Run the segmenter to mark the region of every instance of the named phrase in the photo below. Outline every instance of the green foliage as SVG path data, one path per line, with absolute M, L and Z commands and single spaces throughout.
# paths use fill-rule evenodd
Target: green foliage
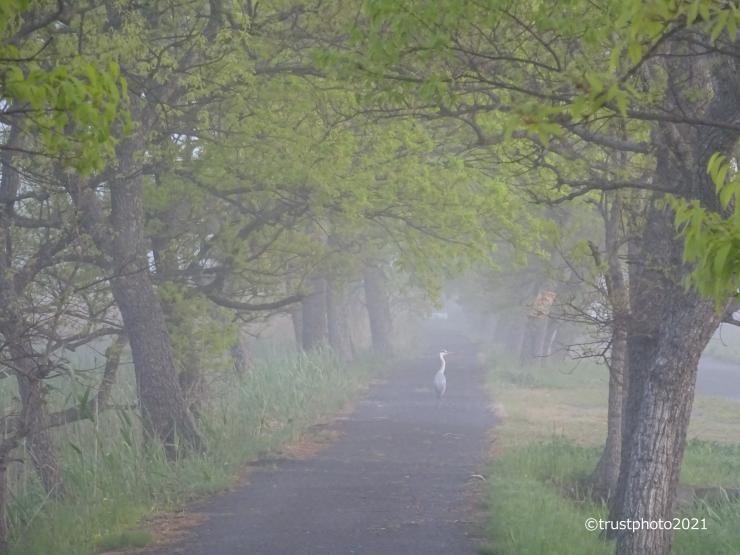
M 5 43 L 5 38 L 12 35 L 19 26 L 21 21 L 21 16 L 24 11 L 28 9 L 31 3 L 30 0 L 0 0 L 0 37 Z M 3 48 L 7 48 L 5 45 Z
M 158 287 L 158 293 L 166 309 L 168 328 L 171 338 L 174 355 L 180 369 L 199 368 L 206 363 L 210 373 L 215 374 L 233 369 L 229 350 L 238 341 L 239 327 L 230 310 L 215 306 L 203 296 L 176 282 L 168 282 Z
M 635 0 L 603 3 L 569 2 L 554 10 L 547 3 L 525 2 L 514 5 L 494 0 L 480 3 L 452 0 L 442 2 L 389 2 L 382 0 L 367 0 L 363 3 L 368 22 L 360 21 L 354 34 L 356 51 L 333 56 L 326 63 L 364 79 L 362 84 L 372 91 L 365 99 L 377 106 L 425 113 L 430 118 L 446 113 L 471 124 L 479 141 L 491 141 L 486 156 L 500 168 L 515 158 L 522 167 L 515 180 L 542 200 L 556 199 L 570 183 L 584 183 L 586 175 L 593 185 L 583 186 L 583 194 L 600 187 L 599 182 L 641 180 L 652 161 L 649 156 L 609 153 L 580 144 L 584 134 L 568 137 L 573 125 L 595 130 L 597 135 L 647 140 L 650 127 L 644 114 L 660 106 L 668 87 L 665 67 L 650 60 L 663 44 L 687 28 L 706 37 L 707 42 L 736 41 L 740 10 L 737 4 L 707 0 Z M 686 238 L 685 258 L 696 266 L 691 282 L 721 305 L 729 296 L 738 294 L 738 217 L 733 198 L 737 198 L 737 180 L 725 181 L 729 166 L 716 158 L 709 164 L 724 214 L 702 211 L 697 200 L 673 201 L 678 224 Z M 569 156 L 558 145 L 545 154 L 530 142 L 547 146 L 564 138 L 575 143 Z M 444 83 L 444 94 L 428 94 L 440 83 Z M 540 176 L 540 183 L 523 179 L 522 175 Z M 698 91 L 681 91 L 689 98 L 701 96 Z M 650 79 L 645 82 L 644 68 L 650 66 Z M 598 166 L 611 168 L 606 171 L 593 171 Z M 522 40 L 517 31 L 531 38 Z
M 112 61 L 105 63 L 91 63 L 78 56 L 55 60 L 52 65 L 41 57 L 44 28 L 37 35 L 17 36 L 31 3 L 25 1 L 3 0 L 0 11 L 0 96 L 8 104 L 10 114 L 17 110 L 21 114 L 26 113 L 23 126 L 25 131 L 36 134 L 41 143 L 45 155 L 62 159 L 65 164 L 84 174 L 101 170 L 113 154 L 117 134 L 129 132 L 131 123 L 125 110 L 126 80 L 120 75 L 119 66 Z M 53 38 L 45 38 L 49 44 Z
M 740 212 L 737 207 L 740 197 L 740 174 L 723 155 L 716 153 L 711 157 L 707 170 L 715 185 L 721 212 L 712 211 L 701 205 L 698 200 L 688 200 L 671 196 L 668 201 L 675 212 L 675 225 L 684 238 L 684 260 L 694 265 L 694 269 L 689 279 L 689 284 L 696 287 L 702 294 L 715 300 L 718 309 L 724 306 L 728 298 L 734 296 L 740 299 Z

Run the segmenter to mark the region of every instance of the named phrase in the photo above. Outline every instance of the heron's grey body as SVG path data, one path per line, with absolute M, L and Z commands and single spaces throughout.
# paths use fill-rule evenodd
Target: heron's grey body
M 441 351 L 439 355 L 441 361 L 441 365 L 434 378 L 434 386 L 438 402 L 439 402 L 445 393 L 447 384 L 446 381 L 445 371 L 446 367 L 445 355 L 448 354 L 447 351 Z

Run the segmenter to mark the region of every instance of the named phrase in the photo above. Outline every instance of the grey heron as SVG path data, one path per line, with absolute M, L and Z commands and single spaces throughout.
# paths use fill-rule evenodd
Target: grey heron
M 446 378 L 445 374 L 446 364 L 445 356 L 451 353 L 445 349 L 439 352 L 439 357 L 441 362 L 440 367 L 434 378 L 434 386 L 437 398 L 437 403 L 438 405 L 446 391 Z

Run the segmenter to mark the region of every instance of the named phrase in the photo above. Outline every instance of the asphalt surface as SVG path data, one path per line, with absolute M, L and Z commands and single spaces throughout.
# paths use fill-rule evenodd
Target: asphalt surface
M 736 401 L 740 401 L 740 363 L 723 360 L 709 355 L 705 355 L 700 358 L 696 389 L 698 392 L 707 395 L 723 397 Z
M 190 507 L 208 518 L 181 542 L 156 551 L 162 554 L 195 555 L 438 555 L 475 554 L 481 538 L 481 527 L 476 514 L 476 497 L 482 488 L 479 477 L 488 451 L 487 435 L 493 423 L 484 386 L 484 371 L 477 365 L 473 346 L 458 336 L 430 337 L 426 355 L 388 373 L 385 382 L 372 387 L 347 419 L 330 426 L 339 432 L 339 438 L 308 460 L 267 460 L 249 475 L 248 485 Z M 448 357 L 448 390 L 443 404 L 437 408 L 431 382 L 440 362 L 436 355 L 442 347 L 456 352 Z

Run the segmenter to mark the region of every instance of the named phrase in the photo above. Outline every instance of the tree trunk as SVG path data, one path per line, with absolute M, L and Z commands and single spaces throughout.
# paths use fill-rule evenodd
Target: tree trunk
M 51 497 L 60 497 L 63 492 L 63 484 L 61 470 L 49 432 L 46 428 L 46 393 L 43 381 L 48 373 L 48 368 L 38 364 L 31 340 L 22 335 L 29 327 L 13 303 L 7 303 L 12 295 L 11 290 L 5 290 L 0 301 L 3 313 L 3 324 L 0 328 L 8 352 L 12 358 L 22 407 L 23 428 L 26 433 L 26 447 L 34 468 L 46 493 Z
M 322 278 L 313 278 L 311 281 L 311 294 L 302 301 L 302 347 L 304 351 L 309 351 L 326 345 L 328 337 L 327 316 L 326 287 L 326 280 Z
M 679 476 L 694 393 L 699 357 L 722 318 L 712 301 L 700 298 L 697 293 L 684 287 L 683 280 L 691 270 L 683 262 L 683 242 L 677 239 L 671 210 L 657 208 L 654 202 L 648 206 L 638 260 L 631 260 L 630 285 L 631 314 L 628 338 L 629 364 L 627 411 L 624 419 L 622 460 L 615 504 L 612 511 L 613 519 L 654 520 L 672 518 L 675 492 Z M 653 141 L 657 146 L 655 180 L 658 189 L 671 190 L 690 199 L 698 199 L 708 209 L 719 210 L 715 187 L 707 172 L 708 161 L 714 153 L 732 154 L 740 136 L 735 128 L 679 126 L 662 122 L 654 128 Z M 740 62 L 734 60 L 731 68 L 677 56 L 664 61 L 674 81 L 688 77 L 707 90 L 708 105 L 704 98 L 696 110 L 710 120 L 740 123 Z M 641 530 L 617 532 L 617 555 L 669 555 L 673 536 L 669 530 Z M 684 110 L 692 100 L 669 95 L 665 97 L 669 109 Z
M 329 344 L 340 359 L 346 362 L 351 361 L 353 357 L 350 329 L 348 302 L 345 285 L 337 280 L 331 280 L 328 282 L 326 303 L 327 309 L 328 332 Z
M 652 206 L 647 211 L 647 222 L 640 246 L 639 259 L 630 261 L 630 295 L 631 313 L 627 343 L 629 361 L 627 407 L 625 412 L 620 472 L 612 514 L 614 520 L 647 520 L 670 519 L 673 515 L 673 501 L 683 455 L 686 435 L 693 399 L 699 357 L 720 321 L 712 301 L 700 298 L 697 293 L 685 289 L 681 281 L 688 271 L 682 261 L 682 242 L 676 239 L 671 212 Z M 661 555 L 670 553 L 672 537 L 671 531 L 641 530 L 617 533 L 617 554 L 642 554 Z M 665 158 L 659 158 L 657 175 L 671 175 L 661 163 Z
M 239 375 L 243 375 L 251 366 L 252 362 L 250 350 L 244 333 L 239 330 L 237 339 L 235 343 L 230 350 L 230 351 L 234 365 L 235 372 Z
M 528 315 L 522 340 L 519 362 L 519 366 L 523 368 L 535 364 L 541 364 L 542 351 L 546 336 L 549 321 L 545 318 Z
M 33 327 L 27 319 L 29 315 L 23 309 L 27 283 L 23 286 L 16 279 L 13 263 L 13 232 L 15 212 L 15 198 L 21 186 L 20 173 L 15 169 L 13 148 L 22 146 L 19 127 L 11 126 L 6 144 L 12 148 L 0 151 L 0 197 L 2 201 L 0 208 L 0 332 L 3 338 L 3 346 L 12 357 L 22 406 L 23 421 L 22 426 L 27 434 L 27 447 L 34 467 L 47 494 L 53 497 L 60 496 L 63 488 L 60 468 L 49 432 L 44 428 L 46 409 L 43 380 L 48 373 L 48 368 L 38 366 L 32 342 L 27 334 Z
M 543 365 L 549 360 L 553 353 L 553 349 L 561 322 L 556 318 L 550 316 L 547 320 L 542 337 L 542 341 L 539 348 L 540 360 L 540 364 Z
M 139 398 L 147 437 L 161 439 L 169 455 L 174 455 L 178 439 L 183 441 L 188 447 L 200 448 L 200 438 L 188 411 L 175 366 L 171 344 L 160 303 L 147 274 L 140 272 L 112 279 L 112 291 L 122 316 L 131 348 Z
M 296 347 L 297 350 L 301 350 L 303 345 L 302 316 L 302 303 L 295 306 L 290 309 L 290 313 Z
M 636 412 L 628 417 L 629 426 L 623 447 L 628 455 L 621 470 L 618 488 L 622 488 L 620 513 L 623 518 L 635 520 L 670 520 L 673 516 L 673 503 L 684 451 L 686 435 L 692 406 L 699 357 L 720 321 L 712 303 L 702 300 L 690 293 L 687 299 L 674 299 L 674 305 L 650 363 L 630 375 L 630 384 L 635 383 L 630 389 L 637 399 L 630 406 L 638 405 Z M 642 530 L 629 533 L 621 532 L 617 534 L 618 555 L 636 554 L 665 555 L 670 553 L 672 537 L 671 531 Z
M 175 447 L 180 439 L 187 447 L 200 449 L 201 440 L 188 409 L 178 380 L 171 342 L 162 306 L 152 283 L 148 269 L 148 258 L 144 232 L 144 216 L 142 182 L 141 175 L 115 179 L 111 185 L 111 211 L 110 222 L 113 233 L 110 241 L 96 237 L 108 250 L 114 262 L 114 276 L 111 280 L 112 293 L 121 313 L 131 349 L 146 436 L 161 440 L 170 456 L 175 455 Z M 133 144 L 119 153 L 120 167 L 126 169 L 135 168 Z
M 374 350 L 379 354 L 389 355 L 393 353 L 392 336 L 392 319 L 390 307 L 390 301 L 383 272 L 378 268 L 367 266 L 364 271 L 364 283 L 366 303 L 370 326 L 372 345 Z
M 56 498 L 61 497 L 63 493 L 63 483 L 61 471 L 56 452 L 49 431 L 45 427 L 46 404 L 43 381 L 37 377 L 31 372 L 27 377 L 17 373 L 18 387 L 27 421 L 28 434 L 26 438 L 26 446 L 32 463 L 47 495 Z
M 175 455 L 177 439 L 182 440 L 184 446 L 201 449 L 202 443 L 186 404 L 178 379 L 171 342 L 163 309 L 149 274 L 148 251 L 144 233 L 144 216 L 142 178 L 135 159 L 135 153 L 143 151 L 143 138 L 139 135 L 122 141 L 117 150 L 119 175 L 110 181 L 111 206 L 110 217 L 105 216 L 104 207 L 93 189 L 83 182 L 68 182 L 67 189 L 80 213 L 80 223 L 90 235 L 98 248 L 112 260 L 111 292 L 120 311 L 131 349 L 146 438 L 162 440 L 169 456 Z M 63 183 L 67 178 L 67 174 L 60 172 L 59 178 Z
M 622 263 L 619 256 L 621 241 L 622 204 L 619 194 L 615 194 L 610 210 L 604 214 L 605 222 L 605 244 L 607 259 L 606 278 L 608 301 L 611 308 L 612 324 L 612 333 L 609 360 L 609 385 L 607 431 L 605 447 L 593 477 L 595 489 L 609 500 L 616 490 L 621 462 L 623 415 L 626 394 L 625 381 L 627 374 L 627 325 L 629 317 L 629 293 L 625 282 Z
M 540 335 L 541 322 L 533 316 L 533 310 L 534 302 L 541 288 L 543 281 L 539 279 L 535 279 L 530 285 L 530 292 L 524 302 L 524 304 L 520 309 L 522 313 L 521 320 L 521 333 L 518 339 L 516 354 L 518 357 L 518 364 L 521 369 L 529 364 L 534 357 Z
M 625 395 L 624 384 L 627 349 L 627 337 L 624 329 L 618 330 L 614 329 L 609 366 L 609 381 L 607 431 L 606 443 L 593 477 L 594 487 L 604 498 L 609 499 L 616 490 L 621 462 L 623 410 Z
M 6 508 L 7 506 L 7 463 L 4 457 L 0 457 L 0 555 L 5 554 L 7 550 L 7 538 L 8 534 Z

